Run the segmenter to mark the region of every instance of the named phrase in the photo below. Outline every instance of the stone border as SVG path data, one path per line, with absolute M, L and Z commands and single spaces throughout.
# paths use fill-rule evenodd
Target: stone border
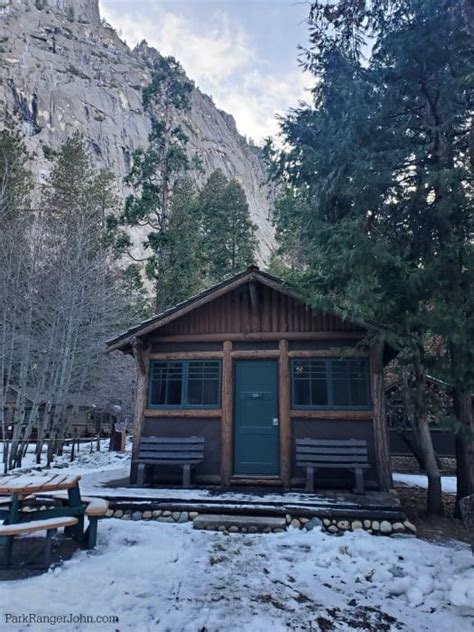
M 318 526 L 328 533 L 333 534 L 341 534 L 348 531 L 364 530 L 373 535 L 398 536 L 410 536 L 415 537 L 417 531 L 416 526 L 407 520 L 402 521 L 374 520 L 360 520 L 319 518 L 315 516 L 311 518 L 286 514 L 286 520 L 287 528 L 290 527 L 309 531 Z M 138 521 L 142 520 L 147 521 L 151 520 L 168 523 L 185 523 L 193 520 L 200 514 L 196 512 L 159 510 L 149 510 L 141 511 L 130 509 L 108 509 L 106 516 L 118 519 Z M 260 530 L 255 527 L 238 527 L 234 525 L 228 527 L 221 525 L 216 529 L 209 529 L 225 533 L 268 533 L 272 532 L 279 533 L 284 529 L 271 529 L 266 527 Z
M 136 521 L 141 520 L 148 521 L 153 520 L 168 523 L 183 523 L 194 520 L 194 518 L 198 516 L 198 512 L 159 510 L 148 510 L 142 511 L 130 509 L 121 510 L 123 509 L 109 509 L 106 514 L 106 517 L 111 518 L 111 517 L 126 520 L 131 520 Z
M 363 530 L 371 534 L 398 537 L 415 537 L 417 532 L 416 526 L 408 520 L 384 520 L 341 518 L 320 518 L 316 515 L 310 517 L 286 514 L 285 519 L 287 527 L 309 531 L 316 527 L 320 527 L 329 534 L 340 535 L 347 531 Z M 140 521 L 140 520 L 182 524 L 193 521 L 201 513 L 196 511 L 176 511 L 156 509 L 152 510 L 141 510 L 129 508 L 123 509 L 108 508 L 105 518 L 113 518 L 125 520 Z M 229 526 L 221 525 L 216 528 L 207 529 L 227 533 L 279 533 L 285 531 L 280 528 L 272 529 L 268 527 L 258 528 L 233 525 Z M 33 510 L 32 506 L 25 506 L 22 511 L 28 512 Z M 40 505 L 39 510 L 47 510 L 47 505 Z M 33 509 L 37 510 L 38 506 Z

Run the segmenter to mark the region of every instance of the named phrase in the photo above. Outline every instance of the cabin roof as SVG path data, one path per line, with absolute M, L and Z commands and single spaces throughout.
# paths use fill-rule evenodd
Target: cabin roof
M 135 338 L 147 335 L 166 324 L 211 301 L 252 281 L 261 283 L 277 291 L 292 297 L 304 303 L 300 296 L 285 285 L 282 280 L 266 272 L 261 271 L 255 266 L 251 266 L 246 270 L 223 281 L 169 308 L 129 329 L 110 340 L 106 343 L 108 351 L 119 350 L 126 351 L 131 345 Z M 361 322 L 353 319 L 351 321 L 356 327 L 364 329 L 377 329 L 375 325 Z

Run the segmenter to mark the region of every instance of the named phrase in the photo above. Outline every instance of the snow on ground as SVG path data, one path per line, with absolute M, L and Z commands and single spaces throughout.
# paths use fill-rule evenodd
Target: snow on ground
M 393 473 L 394 481 L 410 486 L 415 486 L 427 489 L 428 485 L 428 480 L 426 475 L 420 474 Z M 442 488 L 443 492 L 451 494 L 456 494 L 456 477 L 444 476 L 441 477 L 442 483 Z
M 53 467 L 69 467 L 70 471 L 79 473 L 83 470 L 91 470 L 102 471 L 105 469 L 117 468 L 122 463 L 130 461 L 130 449 L 126 452 L 109 452 L 109 439 L 100 439 L 100 451 L 96 451 L 97 441 L 94 439 L 91 443 L 82 443 L 79 451 L 75 448 L 75 459 L 71 463 L 71 445 L 65 445 L 63 456 L 55 456 L 53 462 Z M 36 445 L 30 442 L 26 455 L 23 457 L 21 467 L 11 472 L 22 472 L 46 466 L 46 445 L 43 449 L 41 462 L 38 466 L 36 462 L 35 450 Z M 3 458 L 1 462 L 3 465 Z
M 70 462 L 71 445 L 65 445 L 63 456 L 55 456 L 52 465 L 53 468 L 68 468 L 69 473 L 80 474 L 91 471 L 98 472 L 102 472 L 123 467 L 128 474 L 130 466 L 131 446 L 131 442 L 126 452 L 111 452 L 108 450 L 109 444 L 109 439 L 100 439 L 100 451 L 96 450 L 96 440 L 93 440 L 92 445 L 89 443 L 82 443 L 78 452 L 75 448 L 75 457 L 74 461 Z M 27 453 L 23 458 L 21 467 L 11 471 L 11 473 L 26 472 L 40 468 L 46 468 L 46 446 L 43 450 L 41 463 L 37 466 L 35 454 L 35 443 L 29 445 Z
M 95 451 L 95 440 L 92 453 L 89 445 L 82 445 L 74 461 L 70 463 L 70 446 L 66 446 L 63 457 L 55 457 L 53 464 L 53 472 L 56 467 L 67 468 L 68 473 L 81 475 L 80 487 L 83 494 L 89 496 L 106 496 L 110 498 L 124 497 L 138 499 L 175 499 L 201 501 L 216 499 L 216 492 L 212 490 L 195 488 L 191 489 L 173 488 L 140 488 L 115 486 L 116 481 L 125 481 L 130 475 L 131 442 L 127 445 L 127 451 L 122 453 L 108 451 L 109 439 L 101 440 L 101 451 Z M 296 492 L 292 493 L 271 493 L 265 492 L 265 502 L 305 503 L 314 504 L 315 500 L 320 504 L 332 504 L 329 499 L 321 496 Z M 232 491 L 223 493 L 219 488 L 218 501 L 253 502 L 258 498 L 256 494 Z M 22 467 L 12 471 L 13 473 L 32 471 L 36 466 L 34 455 L 34 444 L 31 444 L 28 453 L 23 461 Z M 47 459 L 43 458 L 43 465 Z
M 24 580 L 1 582 L 0 609 L 2 614 L 31 612 L 41 615 L 113 615 L 119 617 L 119 624 L 87 624 L 83 622 L 60 625 L 61 632 L 97 630 L 218 631 L 343 630 L 390 631 L 401 630 L 474 631 L 474 558 L 466 545 L 450 543 L 442 546 L 414 539 L 374 537 L 360 530 L 337 537 L 314 530 L 309 533 L 292 529 L 285 533 L 262 535 L 213 533 L 193 530 L 191 525 L 109 519 L 99 524 L 99 544 L 94 552 L 78 551 L 71 560 L 41 576 Z M 68 453 L 54 463 L 80 475 L 83 494 L 170 498 L 187 493 L 201 500 L 214 496 L 210 490 L 137 489 L 103 487 L 111 482 L 129 476 L 130 454 L 107 452 L 107 442 L 103 442 L 99 453 L 83 446 L 75 462 L 69 464 Z M 49 624 L 6 624 L 4 618 L 2 630 L 45 630 L 60 629 Z M 394 480 L 411 485 L 426 486 L 426 477 L 395 473 Z M 220 500 L 248 500 L 250 496 L 244 493 L 219 495 Z M 453 491 L 452 479 L 443 480 L 444 491 Z M 29 454 L 22 470 L 35 465 Z M 281 495 L 272 494 L 264 500 L 282 499 Z M 291 494 L 300 503 L 305 494 Z
M 474 630 L 474 560 L 468 548 L 442 547 L 418 540 L 375 537 L 359 530 L 339 537 L 324 534 L 318 529 L 308 532 L 291 529 L 286 533 L 262 535 L 236 534 L 226 536 L 220 533 L 193 530 L 189 523 L 181 525 L 155 522 L 138 522 L 110 519 L 99 523 L 99 546 L 92 552 L 78 551 L 71 560 L 41 576 L 24 580 L 2 582 L 0 601 L 3 613 L 36 613 L 42 615 L 114 615 L 120 617 L 117 624 L 88 625 L 83 623 L 60 625 L 62 632 L 103 630 L 172 631 L 278 632 L 285 630 L 344 630 L 393 631 L 397 630 L 450 632 Z M 4 625 L 1 630 L 20 632 L 33 629 L 23 625 Z M 35 624 L 34 630 L 52 630 L 53 626 Z

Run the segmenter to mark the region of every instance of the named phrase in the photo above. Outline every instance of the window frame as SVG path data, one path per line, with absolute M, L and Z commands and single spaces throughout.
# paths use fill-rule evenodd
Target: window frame
M 314 410 L 326 410 L 330 411 L 339 410 L 355 411 L 372 409 L 370 387 L 370 367 L 367 357 L 355 357 L 353 356 L 340 358 L 336 357 L 324 358 L 316 356 L 312 357 L 295 357 L 291 359 L 290 367 L 291 383 L 291 410 L 305 410 L 309 411 Z M 340 360 L 361 361 L 364 363 L 365 373 L 366 378 L 365 385 L 367 400 L 367 405 L 351 405 L 347 406 L 334 404 L 333 380 L 332 363 Z M 303 361 L 314 361 L 312 360 L 324 361 L 326 370 L 326 383 L 327 399 L 328 403 L 325 405 L 301 404 L 296 404 L 296 396 L 294 368 L 295 364 Z
M 221 408 L 222 402 L 222 361 L 218 359 L 195 358 L 187 360 L 178 359 L 174 360 L 173 359 L 165 360 L 150 360 L 149 369 L 147 397 L 147 408 L 155 410 L 211 410 L 217 410 Z M 218 387 L 217 391 L 218 395 L 218 400 L 216 404 L 190 404 L 187 402 L 188 388 L 189 364 L 193 362 L 216 362 L 218 365 Z M 152 376 L 153 368 L 156 363 L 177 363 L 181 364 L 182 370 L 181 397 L 181 404 L 152 404 L 151 400 L 152 396 L 153 381 Z

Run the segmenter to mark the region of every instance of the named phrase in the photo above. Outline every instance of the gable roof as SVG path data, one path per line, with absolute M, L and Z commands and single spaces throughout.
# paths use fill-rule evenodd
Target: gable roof
M 231 277 L 150 318 L 120 334 L 107 342 L 108 351 L 119 350 L 125 351 L 131 344 L 134 338 L 147 335 L 154 331 L 211 301 L 250 282 L 255 281 L 304 303 L 298 294 L 287 287 L 282 280 L 266 272 L 261 271 L 255 266 L 251 266 L 246 270 Z M 354 325 L 367 329 L 372 328 L 367 324 L 352 320 Z

